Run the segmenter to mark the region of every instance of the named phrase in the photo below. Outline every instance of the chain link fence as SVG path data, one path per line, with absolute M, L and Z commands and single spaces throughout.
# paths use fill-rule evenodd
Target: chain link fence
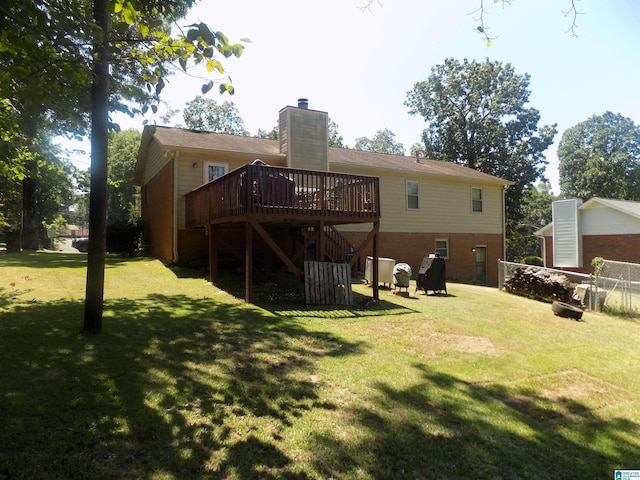
M 594 262 L 595 274 L 587 274 L 510 262 L 499 261 L 499 283 L 500 289 L 504 289 L 505 282 L 511 278 L 516 270 L 530 268 L 545 271 L 552 274 L 565 275 L 574 287 L 574 298 L 582 303 L 586 307 L 595 311 L 600 311 L 605 308 L 623 314 L 638 314 L 640 310 L 640 264 L 635 264 L 596 258 Z
M 636 264 L 602 259 L 597 257 L 594 261 L 595 274 L 594 279 L 595 287 L 604 298 L 604 305 L 610 309 L 623 314 L 638 314 L 640 303 L 640 264 Z

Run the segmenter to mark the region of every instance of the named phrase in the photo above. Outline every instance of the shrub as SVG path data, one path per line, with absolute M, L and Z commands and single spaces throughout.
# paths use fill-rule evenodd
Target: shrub
M 544 266 L 544 262 L 542 258 L 538 256 L 535 256 L 531 255 L 533 256 L 528 256 L 523 258 L 520 263 L 528 265 L 540 266 Z
M 110 253 L 132 256 L 136 255 L 140 252 L 141 246 L 142 224 L 139 220 L 138 222 L 130 222 L 122 224 L 113 224 L 107 225 L 106 240 L 106 250 Z

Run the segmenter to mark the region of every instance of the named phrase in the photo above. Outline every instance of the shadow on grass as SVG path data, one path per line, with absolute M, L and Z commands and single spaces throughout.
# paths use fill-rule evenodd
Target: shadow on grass
M 364 295 L 358 292 L 353 291 L 354 305 L 350 306 L 340 305 L 312 305 L 306 304 L 303 280 L 297 278 L 291 274 L 282 272 L 267 280 L 255 279 L 253 290 L 253 303 L 277 316 L 297 318 L 301 317 L 312 318 L 348 318 L 395 315 L 402 315 L 416 312 L 416 310 L 381 299 L 377 304 L 373 303 L 371 295 Z M 239 299 L 244 299 L 245 295 L 244 275 L 234 270 L 225 270 L 221 269 L 214 285 Z M 357 284 L 361 281 L 356 279 L 353 284 Z
M 316 468 L 325 477 L 342 478 L 358 471 L 363 478 L 403 479 L 408 478 L 465 478 L 484 479 L 507 478 L 538 479 L 611 478 L 615 468 L 637 468 L 639 424 L 626 419 L 600 417 L 597 411 L 580 402 L 562 397 L 550 399 L 525 388 L 472 384 L 452 375 L 438 372 L 422 364 L 415 367 L 421 372 L 422 381 L 402 390 L 386 384 L 379 384 L 370 402 L 371 408 L 356 407 L 346 415 L 356 429 L 364 429 L 361 442 L 343 442 L 331 435 L 317 435 L 311 443 L 315 445 Z
M 86 268 L 87 262 L 87 254 L 63 253 L 52 251 L 46 253 L 33 251 L 23 251 L 23 252 L 12 254 L 3 254 L 1 258 L 3 265 L 9 267 L 13 266 L 31 268 L 42 268 L 46 269 L 53 268 L 70 268 L 75 269 Z M 106 260 L 106 268 L 114 267 L 123 262 L 130 261 L 131 257 L 122 257 L 114 255 L 107 255 Z
M 318 399 L 319 386 L 314 380 L 315 360 L 324 356 L 350 356 L 361 352 L 365 347 L 328 333 L 308 332 L 292 320 L 275 318 L 251 307 L 214 304 L 179 295 L 151 295 L 144 300 L 113 300 L 105 303 L 104 330 L 100 336 L 80 336 L 83 303 L 68 301 L 16 306 L 0 316 L 0 417 L 0 475 L 13 479 L 61 478 L 69 479 L 134 478 L 308 478 L 278 446 L 281 431 L 310 409 L 333 409 L 337 406 Z

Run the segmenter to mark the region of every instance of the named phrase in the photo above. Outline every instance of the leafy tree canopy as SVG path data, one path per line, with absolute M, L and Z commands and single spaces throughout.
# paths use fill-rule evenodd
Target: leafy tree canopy
M 429 78 L 425 81 L 415 83 L 413 89 L 408 92 L 406 103 L 411 115 L 421 115 L 427 124 L 422 136 L 424 147 L 423 153 L 426 157 L 451 161 L 514 182 L 506 193 L 507 233 L 512 233 L 521 218 L 520 203 L 523 191 L 537 181 L 544 180 L 544 170 L 546 163 L 544 152 L 551 144 L 556 133 L 556 125 L 538 127 L 539 111 L 527 106 L 529 95 L 529 74 L 517 75 L 511 65 L 487 60 L 482 62 L 464 60 L 446 59 L 444 63 L 433 67 Z
M 339 126 L 336 122 L 332 121 L 329 117 L 328 124 L 328 132 L 329 136 L 328 143 L 330 147 L 344 148 L 348 148 L 344 142 L 344 138 L 340 135 L 338 130 Z
M 607 111 L 603 115 L 595 115 L 565 131 L 560 142 L 558 150 L 560 183 L 562 194 L 566 197 L 574 197 L 588 199 L 595 196 L 608 198 L 640 201 L 640 128 L 631 119 Z
M 137 221 L 141 218 L 139 189 L 132 182 L 134 175 L 141 138 L 141 134 L 137 130 L 129 129 L 124 131 L 112 132 L 109 137 L 108 154 L 108 224 L 124 224 Z
M 405 151 L 403 144 L 395 140 L 395 134 L 387 128 L 377 132 L 375 136 L 371 139 L 367 137 L 358 137 L 353 149 L 380 153 L 400 155 L 404 155 Z
M 347 147 L 344 143 L 344 138 L 340 135 L 338 130 L 339 126 L 336 122 L 332 121 L 329 117 L 328 124 L 328 144 L 330 147 L 347 148 Z M 271 131 L 266 131 L 259 129 L 255 137 L 264 138 L 276 140 L 279 138 L 279 128 L 276 124 Z
M 269 131 L 265 131 L 261 129 L 258 129 L 256 136 L 258 138 L 269 139 L 274 140 L 278 140 L 279 136 L 279 130 L 277 126 L 275 126 Z
M 249 132 L 245 129 L 243 121 L 234 103 L 228 101 L 218 104 L 215 100 L 197 96 L 187 104 L 183 112 L 183 117 L 187 128 L 220 133 L 226 133 L 235 135 L 248 136 Z
M 524 257 L 531 256 L 542 257 L 541 246 L 541 240 L 533 235 L 535 231 L 552 221 L 552 202 L 559 198 L 551 192 L 551 185 L 547 182 L 542 182 L 528 188 L 523 193 L 520 206 L 521 208 L 522 217 L 512 233 L 511 237 L 507 238 L 507 258 L 514 261 L 521 262 Z

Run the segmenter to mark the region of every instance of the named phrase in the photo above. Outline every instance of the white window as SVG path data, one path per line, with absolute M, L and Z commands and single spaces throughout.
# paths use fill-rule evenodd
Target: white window
M 441 257 L 444 258 L 448 259 L 449 257 L 449 240 L 447 239 L 436 239 L 435 242 L 435 253 Z
M 406 185 L 407 193 L 407 209 L 419 209 L 419 182 L 411 181 L 407 181 Z
M 220 177 L 227 173 L 228 169 L 228 164 L 223 163 L 211 162 L 204 162 L 204 183 L 211 181 Z
M 483 212 L 483 192 L 482 188 L 473 187 L 471 190 L 472 212 L 479 212 L 479 213 Z

